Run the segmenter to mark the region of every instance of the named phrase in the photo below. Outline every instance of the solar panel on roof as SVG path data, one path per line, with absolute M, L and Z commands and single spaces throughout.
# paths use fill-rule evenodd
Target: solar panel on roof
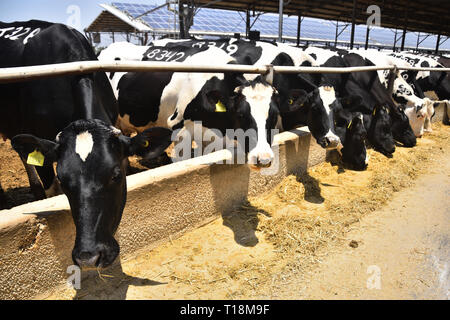
M 201 33 L 202 32 L 232 33 L 236 32 L 245 33 L 246 25 L 245 20 L 245 14 L 239 12 L 215 9 L 201 8 L 194 17 L 194 23 L 190 30 Z M 156 32 L 164 32 L 173 31 L 175 25 L 178 32 L 179 24 L 178 18 L 174 17 L 174 13 L 170 11 L 165 7 L 150 13 L 146 14 L 145 13 L 155 8 L 155 5 L 122 3 L 113 1 L 112 5 L 132 18 L 140 16 L 140 20 L 150 27 Z M 302 20 L 301 31 L 301 37 L 334 41 L 336 29 L 335 24 L 330 21 L 306 17 Z M 263 14 L 254 22 L 255 17 L 251 17 L 251 23 L 254 23 L 252 29 L 261 31 L 261 36 L 277 36 L 278 32 L 278 15 L 269 13 Z M 394 34 L 393 30 L 382 28 L 375 28 L 370 31 L 369 43 L 374 44 L 393 45 L 394 41 Z M 285 17 L 283 19 L 283 36 L 297 37 L 297 17 Z M 355 41 L 364 43 L 366 39 L 366 25 L 357 25 L 355 28 Z M 344 23 L 339 22 L 339 31 L 343 32 L 339 36 L 339 40 L 344 41 L 350 41 L 351 33 L 351 26 L 342 31 Z M 405 44 L 408 47 L 415 47 L 417 43 L 417 33 L 409 32 L 406 37 Z M 421 47 L 427 47 L 434 48 L 436 41 L 436 35 L 431 35 L 420 44 Z M 402 33 L 400 29 L 397 36 L 397 45 L 401 44 L 401 37 Z M 440 47 L 450 49 L 450 40 Z

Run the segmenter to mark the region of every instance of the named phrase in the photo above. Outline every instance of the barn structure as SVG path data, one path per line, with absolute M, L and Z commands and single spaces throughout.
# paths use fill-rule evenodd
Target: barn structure
M 450 2 L 445 0 L 434 0 L 432 5 L 427 0 L 398 0 L 394 1 L 382 0 L 320 0 L 316 1 L 298 0 L 266 0 L 262 1 L 248 0 L 168 0 L 163 4 L 158 6 L 145 4 L 135 4 L 115 2 L 108 4 L 101 4 L 103 10 L 85 31 L 92 43 L 103 41 L 133 41 L 144 44 L 155 38 L 164 37 L 183 38 L 191 36 L 216 37 L 225 36 L 235 36 L 294 42 L 298 45 L 313 43 L 317 45 L 324 45 L 373 48 L 448 53 L 450 48 Z

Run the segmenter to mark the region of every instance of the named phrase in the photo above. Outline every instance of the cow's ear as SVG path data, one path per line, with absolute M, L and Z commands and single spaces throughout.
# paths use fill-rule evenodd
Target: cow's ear
M 302 89 L 291 89 L 288 93 L 287 98 L 288 96 L 288 98 L 285 103 L 281 104 L 280 108 L 280 112 L 282 113 L 293 112 L 298 110 L 304 106 L 308 99 L 308 95 L 306 91 Z
M 20 134 L 12 138 L 11 143 L 14 150 L 18 153 L 21 158 L 31 165 L 40 166 L 50 166 L 57 161 L 58 155 L 57 148 L 58 150 L 58 144 L 52 141 L 44 139 L 39 138 L 33 135 L 25 134 Z
M 207 112 L 212 112 L 216 111 L 216 104 L 223 105 L 224 101 L 223 103 L 222 95 L 219 90 L 211 90 L 205 93 L 205 100 L 203 105 Z
M 222 97 L 222 93 L 218 90 L 211 90 L 205 93 L 205 97 L 203 105 L 207 112 L 225 112 L 229 109 L 230 99 L 226 99 Z
M 123 135 L 118 136 L 125 148 L 125 156 L 129 156 L 136 155 L 140 156 L 145 159 L 150 159 L 155 158 L 161 155 L 168 148 L 171 143 L 172 130 L 166 128 L 158 127 L 155 127 L 148 129 L 132 138 L 127 137 Z

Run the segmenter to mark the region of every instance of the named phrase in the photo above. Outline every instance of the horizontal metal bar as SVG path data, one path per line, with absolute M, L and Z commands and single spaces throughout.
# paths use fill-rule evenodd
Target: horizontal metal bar
M 115 72 L 141 72 L 150 71 L 197 72 L 212 73 L 231 72 L 264 74 L 269 71 L 269 66 L 263 65 L 259 66 L 249 65 L 235 65 L 231 64 L 211 66 L 201 65 L 190 65 L 178 62 L 126 61 L 105 62 L 97 61 L 80 61 L 65 63 L 34 66 L 5 68 L 0 69 L 0 83 L 15 82 L 44 78 L 66 75 L 86 74 L 98 71 Z M 274 72 L 283 73 L 345 73 L 384 70 L 393 70 L 396 66 L 379 66 L 339 68 L 335 67 L 304 67 L 282 66 L 273 66 Z M 429 68 L 399 67 L 398 70 L 435 71 L 450 71 L 450 68 Z

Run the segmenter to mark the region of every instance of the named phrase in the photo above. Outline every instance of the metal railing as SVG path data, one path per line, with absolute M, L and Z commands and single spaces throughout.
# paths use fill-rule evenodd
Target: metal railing
M 393 65 L 383 66 L 347 67 L 342 68 L 338 67 L 303 67 L 263 65 L 259 66 L 251 65 L 239 65 L 231 64 L 211 66 L 191 64 L 191 65 L 179 62 L 161 62 L 139 61 L 120 61 L 112 62 L 90 61 L 79 61 L 66 63 L 21 67 L 0 68 L 0 83 L 18 82 L 22 81 L 66 75 L 86 74 L 98 71 L 111 72 L 135 72 L 156 71 L 191 72 L 213 73 L 228 72 L 234 72 L 260 74 L 265 74 L 271 71 L 278 73 L 346 73 L 370 71 L 385 70 L 394 70 L 435 71 L 442 71 L 449 72 L 450 68 L 397 67 Z

